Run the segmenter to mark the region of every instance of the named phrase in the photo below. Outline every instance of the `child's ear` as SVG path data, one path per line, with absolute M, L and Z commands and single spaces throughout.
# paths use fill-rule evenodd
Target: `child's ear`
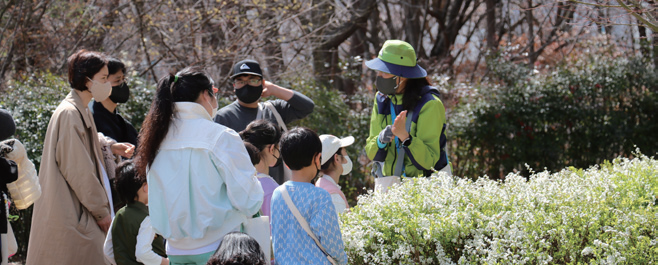
M 334 154 L 333 159 L 335 163 L 339 165 L 343 163 L 340 160 L 340 155 L 336 154 Z
M 148 184 L 145 182 L 142 187 L 143 191 L 146 193 L 148 193 Z
M 321 153 L 317 153 L 316 157 L 314 159 L 316 164 L 320 167 L 321 167 Z

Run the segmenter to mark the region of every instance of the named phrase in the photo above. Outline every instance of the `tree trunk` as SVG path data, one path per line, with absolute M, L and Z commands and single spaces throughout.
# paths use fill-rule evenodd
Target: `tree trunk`
M 362 69 L 362 65 L 353 59 L 357 56 L 361 56 L 363 61 L 368 59 L 365 56 L 366 50 L 366 35 L 364 29 L 358 29 L 355 34 L 350 37 L 349 42 L 350 42 L 349 57 L 346 61 L 349 64 L 347 68 L 349 72 L 354 74 L 348 76 L 351 78 L 344 78 L 343 83 L 342 89 L 346 94 L 350 95 L 354 94 L 357 89 L 358 83 L 363 82 L 360 80 Z
M 645 58 L 649 58 L 651 57 L 650 46 L 649 40 L 647 36 L 647 32 L 646 27 L 645 27 L 640 24 L 638 24 L 639 43 L 640 47 L 640 51 L 643 57 Z
M 498 47 L 498 44 L 496 40 L 496 0 L 486 0 L 486 7 L 487 13 L 486 17 L 487 31 L 487 46 L 490 51 L 496 51 Z
M 422 1 L 415 0 L 413 1 L 409 1 L 405 4 L 403 4 L 404 10 L 404 17 L 405 21 L 404 26 L 404 33 L 406 37 L 406 41 L 415 49 L 418 58 L 421 54 L 420 50 L 422 42 L 422 36 L 420 19 L 422 15 L 418 12 L 420 8 Z
M 658 73 L 658 33 L 653 33 L 652 40 L 653 57 L 654 67 L 654 72 L 657 73 Z
M 532 12 L 532 0 L 527 0 L 528 6 L 526 12 L 526 20 L 528 24 L 528 40 L 529 50 L 528 54 L 529 64 L 529 69 L 533 69 L 534 67 L 535 62 L 538 55 L 535 54 L 535 49 L 534 44 L 535 46 L 534 38 L 535 40 L 534 29 L 534 20 Z
M 343 91 L 343 83 L 341 75 L 341 70 L 339 65 L 340 59 L 338 55 L 338 47 L 360 27 L 366 23 L 372 11 L 376 6 L 376 2 L 365 0 L 359 0 L 355 5 L 359 7 L 345 23 L 341 23 L 337 26 L 324 29 L 319 35 L 319 41 L 313 51 L 313 59 L 314 73 L 320 86 L 327 87 L 333 87 L 339 90 Z M 326 25 L 329 21 L 327 11 L 313 15 L 314 25 Z M 318 8 L 318 10 L 332 10 L 332 9 L 324 9 Z

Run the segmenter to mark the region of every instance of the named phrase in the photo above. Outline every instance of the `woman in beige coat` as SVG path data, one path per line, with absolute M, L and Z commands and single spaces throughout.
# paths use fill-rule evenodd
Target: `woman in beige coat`
M 27 264 L 107 264 L 102 251 L 105 234 L 111 222 L 111 210 L 108 198 L 107 176 L 96 127 L 92 116 L 87 107 L 92 97 L 99 102 L 110 96 L 111 84 L 107 80 L 108 71 L 106 57 L 100 53 L 81 50 L 68 58 L 68 81 L 73 89 L 60 104 L 51 117 L 46 134 L 39 173 L 42 190 L 42 197 L 35 202 L 27 256 Z M 128 157 L 132 156 L 132 145 L 120 143 L 111 145 L 113 153 Z

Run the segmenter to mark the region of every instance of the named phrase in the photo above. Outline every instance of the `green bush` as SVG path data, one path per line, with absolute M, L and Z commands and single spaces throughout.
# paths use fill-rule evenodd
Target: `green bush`
M 341 228 L 350 264 L 655 264 L 658 260 L 657 222 L 658 180 L 658 160 L 641 155 L 638 150 L 634 159 L 619 158 L 609 163 L 583 170 L 571 168 L 552 174 L 548 172 L 532 173 L 528 179 L 517 174 L 509 174 L 503 182 L 482 178 L 475 181 L 449 177 L 443 174 L 429 178 L 411 179 L 385 193 L 370 193 L 359 198 L 359 204 L 341 218 Z
M 14 137 L 18 139 L 25 145 L 28 156 L 38 171 L 40 164 L 44 139 L 52 113 L 71 90 L 67 82 L 63 77 L 54 75 L 50 73 L 39 73 L 27 76 L 23 79 L 9 82 L 0 96 L 0 108 L 8 109 L 14 118 L 17 128 Z M 154 88 L 153 86 L 148 86 L 141 78 L 133 78 L 130 84 L 131 90 L 131 99 L 125 104 L 119 106 L 118 111 L 133 123 L 138 131 L 150 105 Z M 12 207 L 11 213 L 19 216 L 19 220 L 11 223 L 18 242 L 19 250 L 12 260 L 24 260 L 27 251 L 32 215 L 32 206 L 27 209 L 19 211 Z
M 458 106 L 450 120 L 451 125 L 449 135 L 453 140 L 452 146 L 457 164 L 456 170 L 462 175 L 471 177 L 486 174 L 493 178 L 501 178 L 508 172 L 524 170 L 526 163 L 535 168 L 545 168 L 549 170 L 558 170 L 566 166 L 587 167 L 618 156 L 628 156 L 636 146 L 650 154 L 655 154 L 658 150 L 658 87 L 658 78 L 651 64 L 640 58 L 618 58 L 597 54 L 587 54 L 580 57 L 573 63 L 559 67 L 547 75 L 530 73 L 520 78 L 518 67 L 507 66 L 499 59 L 492 64 L 506 85 L 479 88 L 480 99 Z

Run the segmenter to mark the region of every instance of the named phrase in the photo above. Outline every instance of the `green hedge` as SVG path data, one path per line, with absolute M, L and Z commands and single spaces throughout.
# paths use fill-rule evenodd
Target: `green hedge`
M 359 204 L 348 213 L 341 216 L 341 226 L 350 264 L 655 264 L 658 260 L 658 213 L 656 206 L 658 199 L 658 160 L 636 153 L 637 158 L 631 160 L 623 158 L 584 170 L 569 168 L 553 174 L 546 172 L 532 173 L 529 178 L 515 174 L 509 174 L 503 182 L 482 178 L 476 181 L 454 178 L 443 175 L 410 180 L 384 194 L 372 193 L 359 198 Z
M 449 119 L 451 126 L 449 132 L 456 170 L 463 176 L 474 177 L 486 174 L 492 178 L 502 178 L 507 172 L 524 171 L 526 163 L 535 168 L 545 168 L 549 170 L 558 170 L 567 166 L 586 167 L 620 156 L 629 156 L 636 145 L 648 154 L 656 154 L 658 147 L 658 79 L 651 63 L 639 58 L 619 58 L 598 54 L 585 54 L 568 65 L 559 67 L 545 75 L 530 73 L 521 68 L 501 59 L 492 60 L 490 66 L 505 85 L 483 87 L 475 90 L 480 99 L 460 104 Z

